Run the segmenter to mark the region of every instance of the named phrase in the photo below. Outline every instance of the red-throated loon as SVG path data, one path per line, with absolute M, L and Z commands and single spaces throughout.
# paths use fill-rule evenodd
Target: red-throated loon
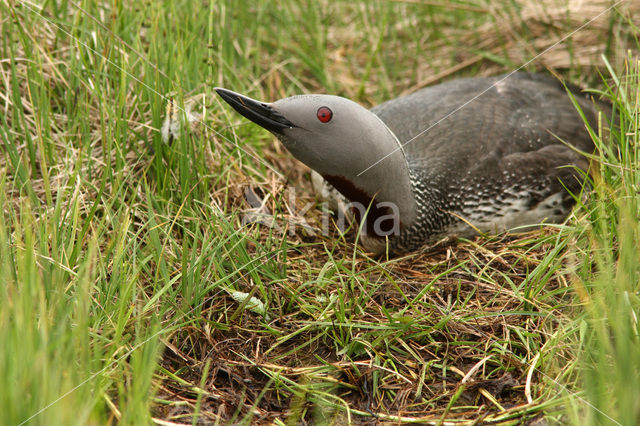
M 517 72 L 507 76 L 459 79 L 423 89 L 410 95 L 388 101 L 369 110 L 348 99 L 329 95 L 299 95 L 267 104 L 222 88 L 215 88 L 219 95 L 242 115 L 276 135 L 292 155 L 319 174 L 349 200 L 368 209 L 363 246 L 370 251 L 383 252 L 387 247 L 393 252 L 407 252 L 447 235 L 470 236 L 477 232 L 496 232 L 526 225 L 563 221 L 574 203 L 573 195 L 580 193 L 589 162 L 580 152 L 592 153 L 594 146 L 584 123 L 561 83 L 549 76 Z M 590 124 L 596 126 L 599 105 L 581 95 L 576 95 L 576 100 Z

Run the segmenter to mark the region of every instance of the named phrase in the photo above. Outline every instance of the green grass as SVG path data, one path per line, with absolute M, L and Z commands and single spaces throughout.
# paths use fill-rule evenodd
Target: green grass
M 590 423 L 597 424 L 634 424 L 640 417 L 640 402 L 635 396 L 640 389 L 640 348 L 638 316 L 640 309 L 640 233 L 638 184 L 640 180 L 637 145 L 640 126 L 640 64 L 637 58 L 629 55 L 627 67 L 618 73 L 609 68 L 614 86 L 608 88 L 615 108 L 619 111 L 619 129 L 610 135 L 596 135 L 600 163 L 599 179 L 596 183 L 591 202 L 582 208 L 587 213 L 574 231 L 575 247 L 571 254 L 575 256 L 571 270 L 572 281 L 580 302 L 580 308 L 569 327 L 569 335 L 574 334 L 580 360 L 578 367 L 582 371 L 581 396 L 589 403 L 586 410 L 579 410 L 584 404 L 573 396 L 571 407 L 575 419 L 584 418 Z
M 638 173 L 639 86 L 637 5 L 612 11 L 571 40 L 527 66 L 528 71 L 549 67 L 576 82 L 598 89 L 616 106 L 612 134 L 593 129 L 598 146 L 595 188 L 566 224 L 512 237 L 499 236 L 441 244 L 401 259 L 372 259 L 353 246 L 354 233 L 321 235 L 291 224 L 304 221 L 317 228 L 323 219 L 319 209 L 303 210 L 313 199 L 305 170 L 263 131 L 243 120 L 218 101 L 211 88 L 220 85 L 266 101 L 302 92 L 336 93 L 370 106 L 440 79 L 511 71 L 584 22 L 578 12 L 537 8 L 549 20 L 531 18 L 531 3 L 521 2 L 374 2 L 284 1 L 140 2 L 50 1 L 41 9 L 27 2 L 0 1 L 0 206 L 0 371 L 1 424 L 142 424 L 162 420 L 183 424 L 275 423 L 420 422 L 469 424 L 479 420 L 514 424 L 544 416 L 563 423 L 636 424 L 640 418 L 640 347 L 638 340 L 640 244 Z M 182 109 L 176 120 L 199 115 L 165 144 L 160 133 L 170 98 Z M 262 199 L 278 227 L 247 221 L 247 187 Z M 246 294 L 265 304 L 263 313 Z

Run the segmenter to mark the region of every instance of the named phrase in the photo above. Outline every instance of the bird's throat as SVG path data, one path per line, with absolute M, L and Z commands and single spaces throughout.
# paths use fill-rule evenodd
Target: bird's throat
M 326 174 L 322 177 L 335 188 L 352 203 L 348 206 L 353 212 L 359 224 L 364 220 L 364 228 L 369 236 L 376 237 L 390 236 L 399 231 L 401 227 L 400 218 L 386 203 L 380 203 L 375 200 L 375 196 L 368 193 L 354 184 L 349 180 L 343 176 L 330 175 Z

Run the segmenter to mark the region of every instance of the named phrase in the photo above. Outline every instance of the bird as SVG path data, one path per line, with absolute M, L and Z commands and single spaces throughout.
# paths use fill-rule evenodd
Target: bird
M 575 86 L 563 83 L 549 74 L 516 72 L 500 76 L 459 78 L 421 89 L 411 94 L 395 98 L 368 109 L 347 98 L 325 94 L 305 94 L 284 98 L 271 103 L 258 101 L 224 88 L 214 88 L 220 97 L 241 115 L 274 134 L 294 157 L 311 168 L 314 187 L 325 194 L 340 193 L 360 224 L 360 241 L 363 248 L 372 253 L 409 253 L 447 237 L 469 238 L 479 233 L 499 233 L 512 230 L 526 230 L 544 223 L 561 223 L 567 217 L 584 188 L 595 146 L 586 124 L 595 129 L 607 107 Z

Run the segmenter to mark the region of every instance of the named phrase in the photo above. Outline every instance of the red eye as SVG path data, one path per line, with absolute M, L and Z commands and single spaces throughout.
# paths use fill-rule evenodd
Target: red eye
M 332 118 L 332 112 L 328 107 L 322 106 L 324 107 L 320 107 L 317 111 L 317 119 L 323 123 L 328 123 Z

